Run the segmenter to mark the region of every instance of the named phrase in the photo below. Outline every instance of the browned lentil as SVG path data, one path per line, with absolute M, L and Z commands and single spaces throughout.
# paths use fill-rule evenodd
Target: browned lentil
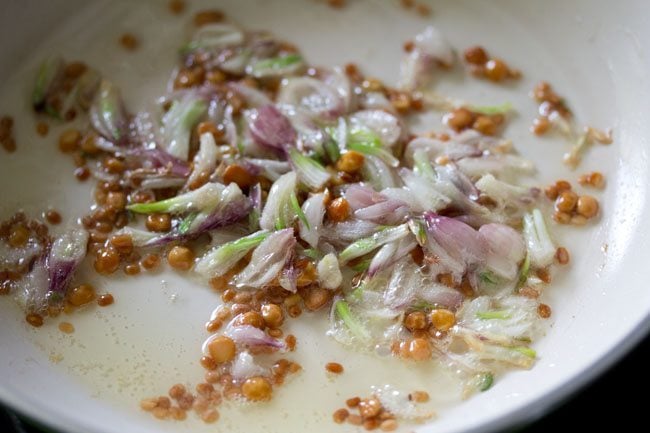
M 523 287 L 517 292 L 523 296 L 533 299 L 535 299 L 539 297 L 540 293 L 536 290 L 530 287 L 526 286 Z
M 99 250 L 94 262 L 94 268 L 97 273 L 101 274 L 106 275 L 114 273 L 118 269 L 120 262 L 120 257 L 118 252 L 113 248 L 103 248 Z
M 565 265 L 569 263 L 570 258 L 568 250 L 564 247 L 558 247 L 556 251 L 555 257 L 559 264 Z
M 350 174 L 354 174 L 358 172 L 362 167 L 365 159 L 364 154 L 351 150 L 344 153 L 339 159 L 336 163 L 337 170 L 345 172 Z
M 331 202 L 327 207 L 327 215 L 330 220 L 334 222 L 340 222 L 345 221 L 348 217 L 350 213 L 350 206 L 347 200 L 343 197 L 339 197 Z
M 496 134 L 497 130 L 497 124 L 491 116 L 481 115 L 477 116 L 472 125 L 472 129 L 477 131 L 484 135 L 492 136 Z
M 287 345 L 287 346 L 290 351 L 294 351 L 296 347 L 297 341 L 296 337 L 294 335 L 290 334 L 284 339 Z
M 66 78 L 75 79 L 79 78 L 88 68 L 86 64 L 82 62 L 78 61 L 71 61 L 65 65 L 64 70 L 64 74 Z
M 336 8 L 341 8 L 345 6 L 346 2 L 346 0 L 326 0 L 328 5 L 331 7 Z
M 578 198 L 577 203 L 577 213 L 582 216 L 586 218 L 591 218 L 595 217 L 598 213 L 599 209 L 599 205 L 597 200 L 593 197 L 588 195 L 583 195 Z
M 128 51 L 133 51 L 137 49 L 139 45 L 139 41 L 135 35 L 131 33 L 123 33 L 119 39 L 119 43 L 122 47 Z
M 262 377 L 253 377 L 247 379 L 242 386 L 242 391 L 243 395 L 247 400 L 252 401 L 261 401 L 270 400 L 272 393 L 272 386 L 270 382 L 266 378 Z
M 140 401 L 140 408 L 143 410 L 147 411 L 151 411 L 157 407 L 157 399 L 149 398 Z
M 342 424 L 348 417 L 350 415 L 348 410 L 344 408 L 343 408 L 336 410 L 333 414 L 333 421 L 338 424 Z
M 9 137 L 4 140 L 3 139 L 1 143 L 6 152 L 11 153 L 15 152 L 17 148 L 15 140 L 13 137 Z
M 551 217 L 557 222 L 561 224 L 569 224 L 571 221 L 571 214 L 565 212 L 561 212 L 557 211 Z
M 362 425 L 363 421 L 363 420 L 361 416 L 356 414 L 350 414 L 347 419 L 350 424 L 358 426 Z
M 229 302 L 233 300 L 236 295 L 236 291 L 232 289 L 226 289 L 222 294 L 222 301 L 225 302 Z
M 391 104 L 396 111 L 401 114 L 406 114 L 410 111 L 411 105 L 411 98 L 410 94 L 405 92 L 394 91 L 389 93 L 389 100 Z
M 155 269 L 159 266 L 160 262 L 160 257 L 156 254 L 151 253 L 146 255 L 145 255 L 140 262 L 141 266 L 146 270 L 150 271 Z
M 583 186 L 589 186 L 600 189 L 604 188 L 605 184 L 605 179 L 602 173 L 596 171 L 587 173 L 581 175 L 578 180 L 578 183 Z
M 216 23 L 223 21 L 225 17 L 224 13 L 218 10 L 214 9 L 208 10 L 203 10 L 196 13 L 194 17 L 194 22 L 195 26 L 199 27 L 207 24 Z
M 533 121 L 533 123 L 530 129 L 534 134 L 539 136 L 543 135 L 548 132 L 552 125 L 548 118 L 544 116 L 537 116 Z
M 62 322 L 58 324 L 58 329 L 62 332 L 66 334 L 69 334 L 74 333 L 75 329 L 73 325 L 71 323 L 67 322 Z
M 78 130 L 74 129 L 66 129 L 59 137 L 58 145 L 60 151 L 64 153 L 71 153 L 77 150 L 81 142 L 81 134 Z
M 83 181 L 87 180 L 90 176 L 90 170 L 86 167 L 79 167 L 75 169 L 74 174 L 78 181 Z
M 458 132 L 468 128 L 472 125 L 474 118 L 473 113 L 466 108 L 462 107 L 454 110 L 443 117 L 443 122 L 448 126 L 454 130 Z
M 236 183 L 239 187 L 243 189 L 247 188 L 251 186 L 255 183 L 255 179 L 246 169 L 241 166 L 236 164 L 233 164 L 228 166 L 224 172 L 223 176 L 223 180 L 224 184 Z
M 387 419 L 382 421 L 379 427 L 381 431 L 387 432 L 394 431 L 398 428 L 398 424 L 396 420 L 394 419 Z
M 168 4 L 169 9 L 173 14 L 178 15 L 184 12 L 186 5 L 184 0 L 171 0 Z
M 171 416 L 174 420 L 181 421 L 186 419 L 187 415 L 185 411 L 178 407 L 171 407 L 169 411 Z
M 418 3 L 416 6 L 416 11 L 419 15 L 423 17 L 427 17 L 431 15 L 431 9 L 429 5 L 422 3 Z
M 22 247 L 26 245 L 30 237 L 31 232 L 26 226 L 21 223 L 19 223 L 12 226 L 8 236 L 7 240 L 10 246 L 14 248 L 18 248 Z
M 118 191 L 109 191 L 107 195 L 105 205 L 108 207 L 118 211 L 124 210 L 126 206 L 126 196 L 124 192 Z
M 565 212 L 569 213 L 573 211 L 577 204 L 578 200 L 578 195 L 572 191 L 568 190 L 560 193 L 555 203 L 555 209 L 560 212 Z
M 408 357 L 416 361 L 423 361 L 431 358 L 432 352 L 431 346 L 428 340 L 423 338 L 414 338 L 409 342 L 408 347 Z
M 114 303 L 114 298 L 112 294 L 108 293 L 99 296 L 97 300 L 97 304 L 101 307 L 104 307 L 110 305 Z
M 325 365 L 325 369 L 329 372 L 335 374 L 340 374 L 344 372 L 344 367 L 339 363 L 334 362 L 330 362 Z
M 370 418 L 377 416 L 381 412 L 382 408 L 381 404 L 378 399 L 374 398 L 363 399 L 360 401 L 358 407 L 360 415 L 365 419 Z
M 332 291 L 319 287 L 311 287 L 307 289 L 305 294 L 303 298 L 305 307 L 310 311 L 316 311 L 324 307 L 328 303 L 332 296 Z
M 302 308 L 298 305 L 292 305 L 287 308 L 287 312 L 288 314 L 291 318 L 295 318 L 299 317 L 302 313 Z
M 362 400 L 358 397 L 353 397 L 346 400 L 346 405 L 350 408 L 354 408 L 358 407 L 358 406 L 361 401 Z
M 104 159 L 103 165 L 107 172 L 114 174 L 119 174 L 125 172 L 126 166 L 124 162 L 118 158 L 114 157 L 109 157 Z
M 130 235 L 125 233 L 120 234 L 115 234 L 111 236 L 109 241 L 111 246 L 116 250 L 119 254 L 126 255 L 130 254 L 133 250 L 134 246 L 133 241 Z
M 43 318 L 40 314 L 34 313 L 28 313 L 25 318 L 28 324 L 29 323 L 31 326 L 36 327 L 40 327 L 42 326 L 44 322 Z
M 420 330 L 427 328 L 427 319 L 425 313 L 420 311 L 410 312 L 405 318 L 404 321 L 404 326 L 411 331 Z
M 51 209 L 45 212 L 45 218 L 49 224 L 57 225 L 61 223 L 62 219 L 61 215 L 56 210 L 52 209 Z
M 551 307 L 546 304 L 540 303 L 542 304 L 539 304 L 537 309 L 538 315 L 542 318 L 549 318 L 551 315 Z
M 550 185 L 546 187 L 545 186 L 544 192 L 547 198 L 551 200 L 556 200 L 559 194 L 556 185 Z
M 546 267 L 541 269 L 537 269 L 536 272 L 537 277 L 545 283 L 547 284 L 551 282 L 551 276 L 549 271 Z
M 222 71 L 218 70 L 211 70 L 206 73 L 206 80 L 212 84 L 217 85 L 222 83 L 226 81 L 227 77 Z
M 36 123 L 36 130 L 37 134 L 43 137 L 47 135 L 49 131 L 49 125 L 46 123 L 42 121 Z
M 283 325 L 284 319 L 284 314 L 281 307 L 275 304 L 266 304 L 261 307 L 261 314 L 266 325 L 270 328 L 278 328 Z
M 228 337 L 224 336 L 217 336 L 208 343 L 208 350 L 213 360 L 218 363 L 222 363 L 231 361 L 235 357 L 236 353 L 236 347 L 234 341 Z
M 140 274 L 141 270 L 140 265 L 137 263 L 130 263 L 124 266 L 124 272 L 126 275 L 133 276 Z
M 209 371 L 216 370 L 218 366 L 217 362 L 210 356 L 202 356 L 200 359 L 200 363 L 203 368 Z
M 169 252 L 167 256 L 167 260 L 171 267 L 177 270 L 182 271 L 188 271 L 192 267 L 194 258 L 194 254 L 190 248 L 183 246 L 174 246 Z
M 264 320 L 261 314 L 257 312 L 253 311 L 249 311 L 237 317 L 237 323 L 241 325 L 247 325 L 252 326 L 259 329 L 264 329 L 266 325 Z
M 171 228 L 171 216 L 168 214 L 158 214 L 154 213 L 147 216 L 145 224 L 147 229 L 152 232 L 168 232 Z
M 66 296 L 69 303 L 74 306 L 78 307 L 87 304 L 91 302 L 95 299 L 95 290 L 93 286 L 89 284 L 81 284 L 76 286 L 69 290 Z
M 413 401 L 417 403 L 423 403 L 428 402 L 430 398 L 429 394 L 425 391 L 415 391 L 409 394 L 409 400 Z
M 473 46 L 468 48 L 464 52 L 464 57 L 467 62 L 471 64 L 478 65 L 483 65 L 488 62 L 489 58 L 484 48 L 480 46 Z
M 219 418 L 219 413 L 217 409 L 213 408 L 210 408 L 200 414 L 201 419 L 206 423 L 212 423 L 216 422 Z

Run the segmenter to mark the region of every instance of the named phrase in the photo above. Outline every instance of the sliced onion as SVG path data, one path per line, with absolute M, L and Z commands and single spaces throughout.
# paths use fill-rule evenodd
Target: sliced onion
M 364 109 L 371 110 L 381 110 L 385 111 L 389 113 L 394 113 L 395 109 L 386 96 L 381 92 L 367 92 L 362 95 L 359 102 L 360 106 Z
M 380 138 L 382 145 L 388 148 L 392 148 L 398 141 L 402 134 L 402 127 L 398 118 L 395 116 L 382 110 L 363 110 L 352 114 L 349 119 L 351 129 L 357 128 L 370 130 Z
M 309 150 L 320 148 L 324 142 L 326 137 L 324 132 L 304 110 L 298 109 L 292 106 L 284 105 L 279 105 L 278 108 L 289 120 L 292 126 L 298 133 L 300 140 L 301 149 L 311 149 Z
M 251 158 L 247 158 L 242 161 L 247 163 L 247 170 L 253 174 L 257 173 L 262 175 L 272 181 L 276 181 L 283 175 L 291 171 L 291 164 L 287 161 L 280 161 L 269 159 Z
M 266 105 L 261 107 L 251 116 L 252 122 L 250 125 L 250 131 L 255 142 L 261 146 L 269 149 L 282 156 L 286 154 L 287 149 L 295 145 L 296 133 L 287 118 L 273 105 Z
M 414 40 L 414 48 L 423 55 L 429 56 L 442 65 L 446 67 L 450 67 L 454 64 L 455 57 L 453 49 L 443 34 L 438 29 L 433 26 L 429 25 L 423 32 L 417 35 Z
M 49 274 L 49 285 L 48 292 L 63 295 L 74 274 L 74 273 L 86 254 L 88 239 L 89 236 L 87 231 L 79 228 L 74 228 L 67 231 L 60 236 L 56 238 L 51 247 L 47 260 L 47 266 Z
M 415 240 L 412 236 L 409 236 L 400 240 L 389 243 L 383 246 L 374 256 L 369 266 L 367 273 L 371 277 L 395 263 L 415 248 L 417 244 Z
M 321 75 L 323 75 L 323 81 L 333 89 L 338 95 L 342 102 L 344 112 L 342 114 L 349 112 L 352 110 L 354 103 L 354 94 L 351 82 L 346 73 L 339 66 L 325 71 L 321 71 Z
M 356 210 L 354 213 L 355 217 L 362 220 L 366 220 L 374 222 L 378 224 L 387 225 L 391 225 L 398 224 L 404 221 L 409 214 L 409 207 L 403 201 L 394 199 L 388 200 L 372 205 L 365 208 Z
M 287 291 L 293 293 L 297 292 L 297 280 L 299 272 L 294 265 L 293 260 L 294 254 L 293 250 L 292 253 L 286 261 L 284 267 L 281 272 L 278 278 L 278 281 L 281 287 Z
M 479 191 L 465 174 L 458 170 L 454 164 L 447 164 L 437 168 L 436 171 L 439 179 L 443 181 L 447 181 L 453 184 L 457 189 L 471 200 L 477 200 L 479 196 Z
M 193 36 L 192 41 L 187 44 L 182 50 L 183 53 L 187 54 L 197 50 L 203 50 L 217 52 L 225 48 L 239 45 L 244 42 L 244 32 L 240 29 L 233 25 L 228 23 L 211 23 L 202 26 L 197 29 Z
M 270 283 L 281 271 L 284 268 L 287 261 L 292 256 L 295 243 L 295 239 L 293 235 L 293 229 L 285 229 L 276 232 L 267 237 L 254 251 L 249 264 L 233 279 L 237 287 L 250 287 L 259 288 L 264 287 Z
M 364 160 L 364 164 L 362 168 L 362 173 L 365 179 L 377 190 L 399 186 L 399 182 L 394 170 L 378 157 L 371 155 L 365 155 Z
M 106 80 L 102 80 L 89 111 L 90 120 L 93 127 L 104 137 L 115 143 L 122 143 L 126 137 L 128 126 L 128 116 L 124 107 L 119 89 L 112 83 Z
M 212 133 L 205 133 L 200 136 L 200 145 L 199 150 L 194 157 L 193 164 L 193 170 L 187 181 L 188 188 L 202 176 L 212 173 L 216 168 L 219 152 Z
M 263 106 L 270 105 L 273 103 L 269 97 L 265 93 L 261 91 L 244 84 L 240 82 L 229 82 L 228 87 L 244 98 L 246 102 L 248 107 L 255 108 L 259 108 Z
M 428 212 L 424 216 L 428 232 L 454 259 L 468 264 L 472 264 L 484 262 L 487 256 L 488 251 L 488 247 L 484 239 L 478 232 L 468 225 L 454 219 L 438 215 Z
M 414 49 L 405 55 L 401 64 L 399 86 L 404 89 L 413 91 L 426 86 L 430 81 L 433 73 L 437 66 L 450 67 L 454 61 L 454 55 L 453 50 L 445 38 L 437 29 L 432 26 L 428 26 L 424 31 L 416 36 L 414 42 Z
M 461 159 L 456 162 L 460 170 L 468 176 L 474 178 L 478 178 L 486 174 L 491 173 L 498 177 L 506 177 L 514 175 L 526 175 L 533 174 L 535 170 L 533 163 L 530 161 L 515 155 L 507 154 L 501 155 L 487 155 L 479 157 L 469 157 Z
M 411 209 L 416 212 L 435 211 L 445 207 L 451 202 L 450 198 L 436 188 L 436 184 L 429 180 L 417 175 L 411 171 L 406 169 L 401 169 L 400 175 L 407 188 L 417 202 L 418 206 Z
M 483 236 L 489 247 L 486 264 L 493 272 L 509 280 L 513 279 L 517 276 L 518 264 L 524 258 L 526 251 L 524 240 L 521 234 L 512 228 L 506 225 L 493 223 L 481 226 L 479 233 Z
M 328 225 L 323 232 L 323 236 L 330 242 L 336 245 L 342 246 L 359 239 L 367 237 L 373 234 L 379 229 L 379 225 L 368 221 L 353 219 L 349 219 L 337 224 Z
M 140 183 L 140 189 L 146 190 L 149 189 L 153 190 L 157 189 L 174 188 L 179 188 L 186 184 L 185 178 L 179 177 L 175 177 L 162 174 L 164 175 L 157 175 L 145 177 Z
M 164 168 L 168 170 L 171 175 L 182 177 L 187 177 L 190 173 L 190 169 L 187 162 L 175 157 L 163 150 L 158 148 L 149 149 L 143 148 L 135 148 L 125 152 L 127 160 L 131 159 L 135 160 L 136 164 L 154 168 Z
M 321 233 L 325 211 L 325 193 L 319 193 L 313 195 L 303 202 L 302 209 L 303 213 L 308 224 L 308 226 L 301 220 L 299 220 L 299 225 L 300 237 L 313 248 L 317 248 Z
M 268 370 L 255 363 L 253 356 L 247 351 L 239 352 L 232 365 L 230 372 L 234 380 L 244 380 L 251 377 L 260 376 L 265 376 L 269 374 Z
M 278 103 L 285 104 L 305 109 L 313 118 L 332 119 L 344 114 L 345 110 L 345 105 L 337 91 L 333 89 L 325 83 L 314 78 L 308 77 L 298 77 L 285 79 L 277 97 Z
M 295 193 L 297 182 L 297 176 L 295 172 L 291 171 L 279 178 L 272 186 L 269 192 L 260 220 L 260 228 L 267 230 L 274 230 L 279 222 L 284 227 L 290 226 L 293 222 L 295 214 L 291 205 L 291 195 Z
M 236 325 L 235 322 L 239 317 L 235 317 L 228 325 L 225 330 L 224 335 L 232 339 L 238 347 L 252 348 L 259 347 L 264 347 L 279 350 L 286 350 L 287 346 L 283 341 L 270 337 L 263 331 L 258 328 L 248 325 Z M 211 338 L 203 346 L 207 347 Z
M 424 276 L 410 257 L 406 257 L 397 262 L 394 268 L 384 294 L 384 303 L 389 307 L 396 310 L 403 310 L 419 299 L 434 305 L 442 306 L 452 309 L 456 309 L 462 304 L 463 296 L 461 293 L 453 289 L 431 281 Z
M 338 260 L 335 254 L 329 253 L 320 260 L 317 266 L 318 276 L 318 280 L 321 287 L 331 290 L 334 290 L 341 286 L 343 279 L 339 266 Z

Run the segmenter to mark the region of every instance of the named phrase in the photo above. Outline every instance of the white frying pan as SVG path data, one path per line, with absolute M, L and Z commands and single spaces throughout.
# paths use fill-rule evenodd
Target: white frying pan
M 592 148 L 578 171 L 601 170 L 607 177 L 607 188 L 600 196 L 603 212 L 598 224 L 579 229 L 562 228 L 558 236 L 573 254 L 570 267 L 549 289 L 546 302 L 553 306 L 552 327 L 536 348 L 540 358 L 533 370 L 508 374 L 489 391 L 457 405 L 449 405 L 442 384 L 434 397 L 440 418 L 411 430 L 422 432 L 490 431 L 529 421 L 544 413 L 614 363 L 650 329 L 650 265 L 650 205 L 648 201 L 650 132 L 650 49 L 650 9 L 646 1 L 480 1 L 430 2 L 433 14 L 425 19 L 400 9 L 398 1 L 348 0 L 349 7 L 339 11 L 328 8 L 323 1 L 262 0 L 192 1 L 194 11 L 200 3 L 218 7 L 247 28 L 266 28 L 296 42 L 313 64 L 359 63 L 368 73 L 390 82 L 396 80 L 401 44 L 432 20 L 459 50 L 479 42 L 523 71 L 524 78 L 514 86 L 491 86 L 455 73 L 437 86 L 440 92 L 483 104 L 511 101 L 520 113 L 507 132 L 521 152 L 540 166 L 540 184 L 562 177 L 576 179 L 560 162 L 568 144 L 558 138 L 534 139 L 526 129 L 535 114 L 535 104 L 526 94 L 541 78 L 549 81 L 565 96 L 580 123 L 614 128 L 615 144 Z M 55 429 L 72 433 L 258 431 L 285 433 L 351 431 L 350 427 L 332 425 L 331 414 L 349 396 L 368 390 L 369 385 L 397 380 L 388 366 L 343 350 L 324 336 L 320 318 L 296 327 L 304 373 L 279 390 L 273 403 L 259 407 L 224 408 L 218 424 L 160 422 L 137 409 L 140 398 L 164 393 L 175 382 L 195 383 L 202 377 L 198 363 L 204 321 L 219 301 L 211 292 L 172 274 L 163 273 L 147 277 L 93 280 L 97 286 L 115 294 L 116 304 L 106 309 L 92 308 L 65 318 L 77 327 L 73 335 L 59 333 L 54 319 L 40 329 L 31 329 L 10 297 L 0 297 L 0 402 Z M 179 19 L 168 14 L 165 1 L 22 1 L 3 1 L 0 19 L 0 114 L 12 114 L 16 120 L 17 152 L 10 156 L 0 151 L 0 217 L 7 218 L 17 207 L 35 215 L 54 205 L 69 221 L 82 213 L 90 203 L 90 188 L 74 181 L 72 162 L 56 151 L 57 128 L 45 140 L 36 136 L 27 98 L 37 63 L 51 51 L 91 63 L 122 86 L 130 107 L 142 107 L 147 98 L 162 92 L 190 13 Z M 347 370 L 344 380 L 327 380 L 321 365 L 332 358 L 345 359 Z M 129 55 L 118 48 L 116 39 L 125 31 L 136 33 L 143 42 L 138 52 Z M 425 384 L 438 378 L 413 372 L 403 375 L 405 384 Z

